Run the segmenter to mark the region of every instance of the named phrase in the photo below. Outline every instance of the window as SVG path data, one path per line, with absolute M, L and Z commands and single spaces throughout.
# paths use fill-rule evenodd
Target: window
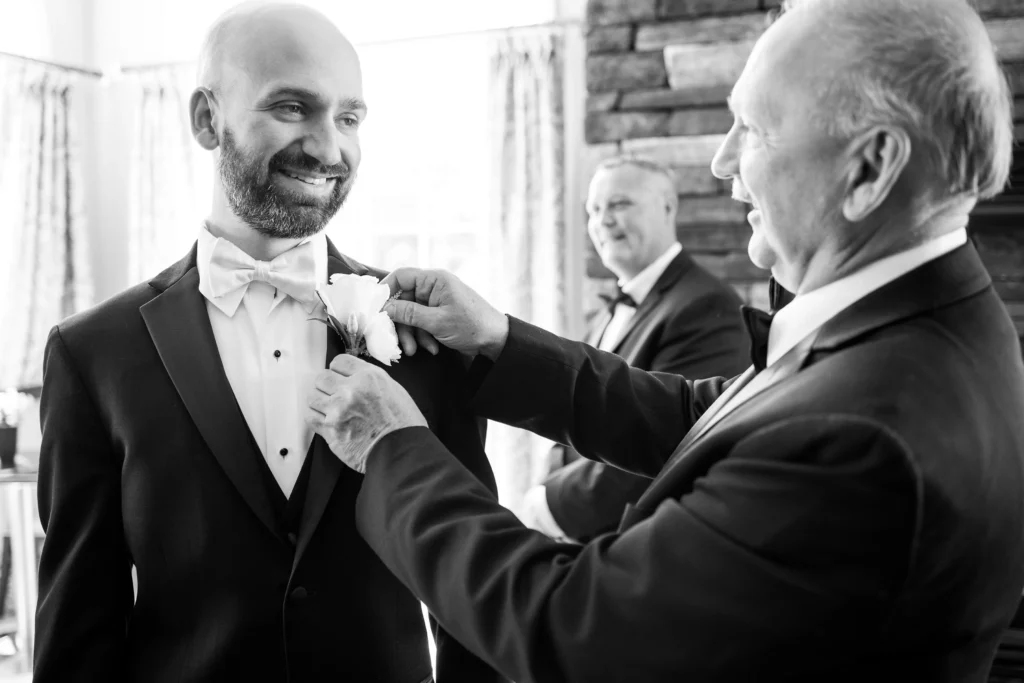
M 487 38 L 478 35 L 441 39 L 435 38 L 367 46 L 360 50 L 364 74 L 364 92 L 370 111 L 361 131 L 363 154 L 359 174 L 347 203 L 328 227 L 328 234 L 340 250 L 386 271 L 405 264 L 450 269 L 487 296 L 488 292 L 486 273 L 492 247 L 487 229 L 489 218 L 488 55 Z

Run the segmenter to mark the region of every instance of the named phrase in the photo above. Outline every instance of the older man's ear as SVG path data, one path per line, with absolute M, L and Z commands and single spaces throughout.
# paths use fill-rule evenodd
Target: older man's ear
M 912 149 L 910 137 L 903 129 L 891 126 L 878 126 L 856 137 L 848 147 L 851 154 L 850 169 L 847 175 L 847 191 L 842 206 L 843 218 L 852 223 L 863 221 L 881 206 L 893 191 L 910 159 Z

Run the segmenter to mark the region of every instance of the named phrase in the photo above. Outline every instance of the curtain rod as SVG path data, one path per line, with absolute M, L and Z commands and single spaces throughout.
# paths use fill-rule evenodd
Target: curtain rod
M 502 35 L 563 27 L 570 28 L 582 26 L 583 21 L 576 19 L 566 19 L 537 24 L 489 29 L 471 30 L 438 34 L 374 40 L 354 43 L 357 47 L 372 46 L 486 35 Z M 0 51 L 0 56 L 26 62 L 38 64 L 81 75 L 97 78 L 116 76 L 118 72 L 122 74 L 137 73 L 168 68 L 189 66 L 194 64 L 194 61 L 175 61 L 163 63 L 143 64 L 124 66 L 111 73 L 83 67 L 71 65 Z
M 571 28 L 582 26 L 583 21 L 578 19 L 566 19 L 528 25 L 463 31 L 440 34 L 433 34 L 355 42 L 355 47 L 366 47 L 402 43 L 475 36 L 499 35 L 540 30 L 548 28 L 558 28 L 562 27 Z M 121 73 L 135 73 L 168 68 L 191 66 L 195 64 L 194 60 L 188 61 L 174 61 L 163 63 L 141 64 L 125 66 L 120 68 Z
M 563 19 L 535 24 L 518 26 L 460 31 L 446 33 L 383 39 L 355 43 L 356 47 L 365 46 L 371 46 L 452 38 L 491 35 L 504 35 L 521 32 L 527 32 L 551 28 L 570 28 L 582 26 L 583 21 L 578 19 Z
M 95 78 L 102 78 L 104 74 L 100 71 L 83 67 L 68 65 L 11 53 L 4 52 L 0 51 L 0 57 L 4 57 L 26 62 L 42 65 L 68 72 L 79 74 Z

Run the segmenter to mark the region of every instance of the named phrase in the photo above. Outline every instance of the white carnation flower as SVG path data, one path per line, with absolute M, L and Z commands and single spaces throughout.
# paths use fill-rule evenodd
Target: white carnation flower
M 329 323 L 344 341 L 346 353 L 353 355 L 367 354 L 388 367 L 401 357 L 397 334 L 393 322 L 386 312 L 381 310 L 390 297 L 389 287 L 379 282 L 377 278 L 367 275 L 335 274 L 330 277 L 330 285 L 317 285 L 317 293 L 325 308 L 327 319 L 321 321 Z

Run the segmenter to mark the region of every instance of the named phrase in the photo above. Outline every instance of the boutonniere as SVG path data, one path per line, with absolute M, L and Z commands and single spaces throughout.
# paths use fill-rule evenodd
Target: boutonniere
M 380 310 L 391 297 L 389 287 L 373 276 L 348 274 L 333 274 L 328 285 L 317 285 L 316 292 L 323 306 L 321 313 L 324 317 L 310 318 L 327 324 L 337 333 L 344 343 L 346 353 L 357 356 L 362 355 L 370 356 L 387 366 L 398 361 L 401 355 L 394 323 L 386 312 Z

